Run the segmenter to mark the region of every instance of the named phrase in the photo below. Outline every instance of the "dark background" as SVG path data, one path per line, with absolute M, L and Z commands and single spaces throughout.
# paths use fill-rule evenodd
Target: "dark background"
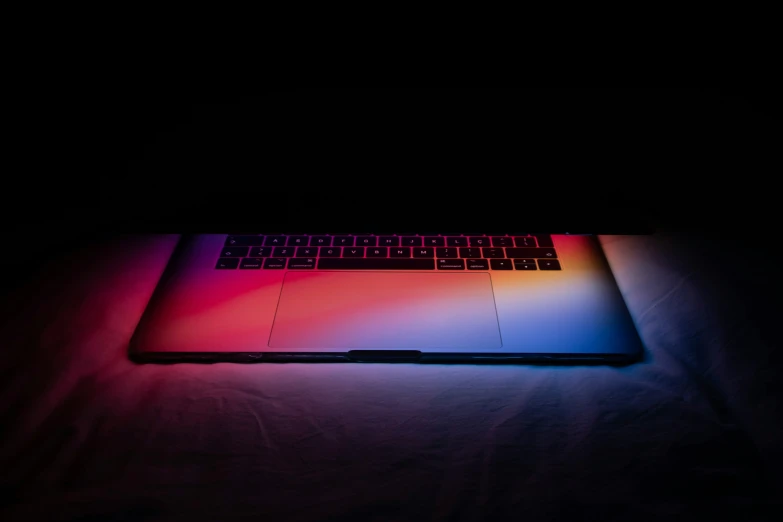
M 467 203 L 483 210 L 499 207 L 484 202 L 503 201 L 577 220 L 585 209 L 602 216 L 602 207 L 617 208 L 620 197 L 639 201 L 665 224 L 690 217 L 690 224 L 718 221 L 739 212 L 745 197 L 760 197 L 769 191 L 765 150 L 773 142 L 780 118 L 780 101 L 770 92 L 760 89 L 269 89 L 254 96 L 197 96 L 166 92 L 124 92 L 114 96 L 83 94 L 45 101 L 35 138 L 37 148 L 28 166 L 48 164 L 46 169 L 25 169 L 16 179 L 35 196 L 32 209 L 40 220 L 18 220 L 21 226 L 77 220 L 89 227 L 108 228 L 105 222 L 140 228 L 174 222 L 184 212 L 215 215 L 308 210 L 296 201 L 323 201 L 334 214 L 356 202 L 411 202 L 438 195 L 448 198 L 438 209 L 458 214 Z
M 512 223 L 535 228 L 541 223 L 564 231 L 611 232 L 635 231 L 639 219 L 658 230 L 703 234 L 762 236 L 774 230 L 775 182 L 780 168 L 771 152 L 779 137 L 781 103 L 771 90 L 756 88 L 680 88 L 428 89 L 287 88 L 266 88 L 251 95 L 210 95 L 160 91 L 74 92 L 48 95 L 22 105 L 23 116 L 16 138 L 25 160 L 9 168 L 2 212 L 12 237 L 4 247 L 3 260 L 17 271 L 36 265 L 34 260 L 117 233 L 210 231 L 263 232 L 268 228 L 308 228 L 315 221 L 329 232 L 342 229 L 489 230 Z
M 697 89 L 270 89 L 252 96 L 197 96 L 168 92 L 81 93 L 46 97 L 19 105 L 26 115 L 14 134 L 26 161 L 8 164 L 1 216 L 10 233 L 3 245 L 3 286 L 19 286 L 4 303 L 3 417 L 24 451 L 10 456 L 0 502 L 21 499 L 30 506 L 98 513 L 137 509 L 198 511 L 218 495 L 249 510 L 259 497 L 283 514 L 291 509 L 339 512 L 353 491 L 376 513 L 373 500 L 407 490 L 407 482 L 385 482 L 420 470 L 410 506 L 429 506 L 429 466 L 450 476 L 476 477 L 478 468 L 502 478 L 486 491 L 522 503 L 510 511 L 527 513 L 549 494 L 552 510 L 585 515 L 569 495 L 594 491 L 599 503 L 611 495 L 640 505 L 613 519 L 657 519 L 662 512 L 693 504 L 692 519 L 767 520 L 753 499 L 780 500 L 780 378 L 777 245 L 780 102 L 769 90 L 701 88 Z M 655 238 L 620 238 L 618 276 L 654 360 L 603 379 L 580 369 L 542 369 L 536 382 L 525 369 L 421 368 L 290 367 L 129 367 L 125 346 L 167 259 L 154 241 L 112 240 L 121 233 L 180 232 L 271 220 L 328 223 L 341 215 L 360 216 L 364 227 L 409 221 L 440 229 L 467 217 L 476 227 L 537 217 L 556 223 L 623 225 L 640 215 L 661 233 Z M 257 451 L 255 438 L 224 426 L 246 419 L 230 408 L 252 401 L 294 466 L 262 467 L 278 450 Z M 337 492 L 352 479 L 359 485 L 327 505 L 301 490 Z M 456 514 L 470 501 L 469 485 L 443 497 Z M 57 408 L 39 424 L 22 424 L 28 408 L 43 411 L 52 397 Z M 431 443 L 467 465 L 444 467 L 425 445 Z M 244 472 L 248 469 L 269 480 L 268 501 Z M 143 482 L 166 474 L 174 473 L 166 488 Z M 642 496 L 626 498 L 624 485 L 642 484 Z M 367 467 L 334 467 L 348 457 L 368 463 Z M 209 479 L 212 466 L 224 473 L 217 491 Z M 418 459 L 415 465 L 393 457 L 399 448 Z M 410 390 L 409 401 L 387 401 L 401 390 Z M 283 397 L 286 407 L 269 407 L 267 397 Z M 540 470 L 540 477 L 520 473 L 520 464 Z M 325 426 L 325 436 L 311 438 L 312 427 Z M 385 440 L 384 428 L 408 438 Z M 200 407 L 211 398 L 226 410 Z M 64 448 L 75 432 L 88 434 Z M 195 473 L 178 471 L 195 461 Z M 261 465 L 234 466 L 234 459 Z M 515 476 L 533 478 L 521 487 Z

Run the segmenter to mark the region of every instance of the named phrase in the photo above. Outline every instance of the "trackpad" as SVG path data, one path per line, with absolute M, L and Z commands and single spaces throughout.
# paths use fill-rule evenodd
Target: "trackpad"
M 489 273 L 467 273 L 333 272 L 288 272 L 285 277 L 270 339 L 269 346 L 276 349 L 345 350 L 357 349 L 458 350 L 493 350 L 502 347 Z

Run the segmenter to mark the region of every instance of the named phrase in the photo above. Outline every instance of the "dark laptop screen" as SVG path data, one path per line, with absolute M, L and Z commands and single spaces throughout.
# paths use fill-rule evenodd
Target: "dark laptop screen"
M 631 120 L 639 116 L 608 111 L 593 97 L 538 90 L 470 89 L 299 89 L 270 92 L 263 96 L 236 98 L 225 103 L 192 103 L 149 138 L 124 174 L 104 181 L 108 212 L 119 228 L 147 220 L 169 231 L 292 231 L 449 232 L 649 233 L 656 195 L 643 183 L 659 165 L 648 136 L 635 132 L 640 126 Z

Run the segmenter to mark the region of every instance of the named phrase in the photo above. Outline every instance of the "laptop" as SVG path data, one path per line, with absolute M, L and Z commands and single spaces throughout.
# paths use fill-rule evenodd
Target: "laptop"
M 130 343 L 130 356 L 136 362 L 332 362 L 501 363 L 628 364 L 640 359 L 644 348 L 595 234 L 504 231 L 425 231 L 293 231 L 270 230 L 244 234 L 217 233 L 183 234 Z
M 184 179 L 157 199 L 177 206 L 166 231 L 183 234 L 131 340 L 130 357 L 137 362 L 444 362 L 628 364 L 642 357 L 642 344 L 596 235 L 651 232 L 625 187 L 604 173 L 623 147 L 577 146 L 563 137 L 577 119 L 572 118 L 520 135 L 517 129 L 532 125 L 529 110 L 523 119 L 512 117 L 509 103 L 483 104 L 470 111 L 462 91 L 451 97 L 378 91 L 360 97 L 353 91 L 341 97 L 331 93 L 295 96 L 274 119 L 265 105 L 255 113 L 246 104 L 234 110 L 241 118 L 213 117 L 178 140 L 164 143 L 167 154 L 145 163 L 138 175 L 177 173 Z M 185 205 L 203 200 L 203 207 L 186 216 Z M 135 212 L 148 212 L 148 206 L 134 205 Z M 156 193 L 169 185 L 157 183 Z

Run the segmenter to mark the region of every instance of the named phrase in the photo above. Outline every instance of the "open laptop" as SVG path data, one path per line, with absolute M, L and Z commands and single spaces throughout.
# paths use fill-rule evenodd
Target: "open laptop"
M 640 358 L 643 346 L 595 235 L 509 232 L 381 233 L 314 233 L 254 233 L 250 234 L 195 234 L 183 235 L 131 341 L 130 356 L 138 362 L 214 361 L 259 362 L 523 362 L 628 364 Z
M 353 91 L 342 97 L 332 94 L 293 96 L 273 119 L 265 103 L 256 113 L 247 105 L 237 106 L 235 120 L 219 115 L 161 147 L 168 153 L 145 163 L 138 176 L 177 174 L 185 180 L 159 200 L 177 204 L 177 222 L 166 230 L 183 234 L 132 339 L 129 353 L 135 361 L 338 362 L 463 362 L 630 363 L 643 354 L 640 339 L 595 234 L 645 233 L 650 231 L 622 183 L 605 174 L 612 160 L 625 166 L 617 150 L 632 150 L 606 138 L 576 146 L 597 129 L 594 123 L 576 133 L 577 118 L 553 119 L 547 110 L 548 127 L 534 122 L 529 110 L 514 116 L 508 103 L 469 105 L 461 91 L 450 97 L 375 93 L 359 98 Z M 200 198 L 206 203 L 194 213 L 184 216 L 181 206 Z M 530 108 L 530 96 L 513 95 Z M 568 132 L 578 134 L 579 139 L 565 140 Z

